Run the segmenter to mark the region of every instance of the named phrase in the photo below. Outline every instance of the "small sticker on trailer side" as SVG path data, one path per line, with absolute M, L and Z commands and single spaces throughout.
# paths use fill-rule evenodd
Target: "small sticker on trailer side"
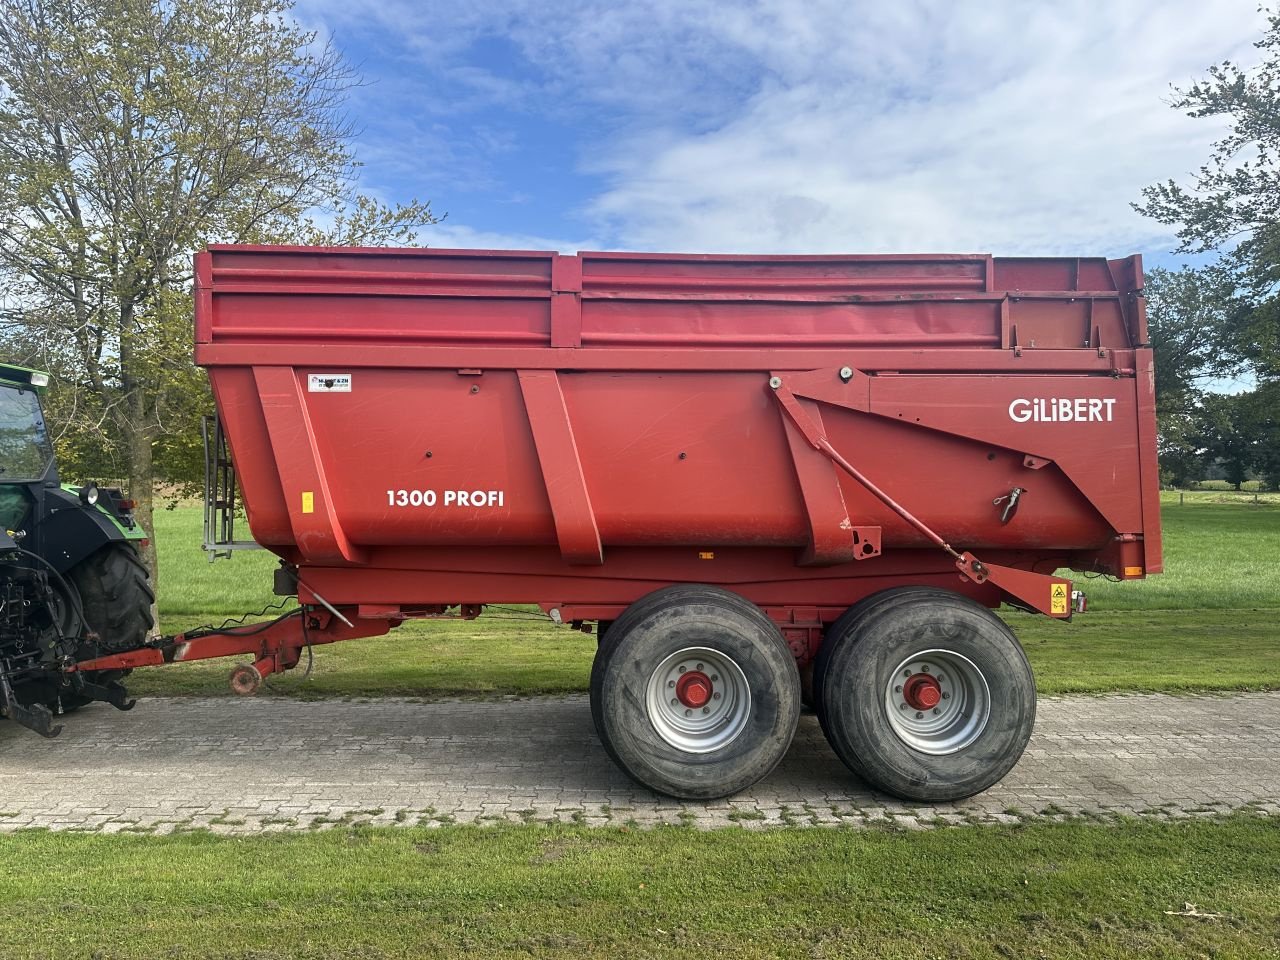
M 347 373 L 308 374 L 308 392 L 317 393 L 343 393 L 352 391 L 352 375 Z

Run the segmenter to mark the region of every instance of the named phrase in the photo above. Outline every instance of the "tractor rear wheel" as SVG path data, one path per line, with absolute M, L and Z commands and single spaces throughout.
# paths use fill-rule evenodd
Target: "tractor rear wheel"
M 608 754 L 631 778 L 656 791 L 689 801 L 716 798 L 739 792 L 767 775 L 784 756 L 795 734 L 800 709 L 800 681 L 795 661 L 776 626 L 758 607 L 736 594 L 715 587 L 683 585 L 661 589 L 632 604 L 601 638 L 591 676 L 591 707 L 597 731 Z
M 80 615 L 74 611 L 69 618 L 81 634 L 95 636 L 95 641 L 82 641 L 80 659 L 132 649 L 142 645 L 154 625 L 152 610 L 154 596 L 147 568 L 134 548 L 129 543 L 115 542 L 104 546 L 71 570 L 67 578 L 78 595 L 79 607 L 86 622 L 79 625 Z M 77 696 L 65 687 L 56 702 L 56 712 L 70 713 L 91 702 L 89 698 Z M 86 674 L 94 683 L 107 684 L 121 680 L 128 672 L 116 670 Z
M 104 546 L 72 569 L 69 578 L 79 592 L 82 610 L 86 621 L 86 631 L 97 634 L 96 645 L 105 652 L 115 652 L 133 649 L 143 644 L 154 625 L 151 609 L 155 599 L 146 566 L 132 545 L 122 542 L 113 542 Z

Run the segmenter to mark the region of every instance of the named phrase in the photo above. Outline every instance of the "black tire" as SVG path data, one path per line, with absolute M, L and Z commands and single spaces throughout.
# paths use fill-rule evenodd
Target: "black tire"
M 823 730 L 834 751 L 853 772 L 886 793 L 912 801 L 937 802 L 961 799 L 986 790 L 1003 778 L 1022 756 L 1034 726 L 1036 700 L 1033 675 L 1023 651 L 1009 628 L 992 611 L 961 595 L 930 588 L 905 588 L 868 598 L 865 609 L 852 608 L 839 633 L 833 629 L 824 645 L 821 693 Z M 935 664 L 934 673 L 955 686 L 955 700 L 938 701 L 938 720 L 911 706 L 891 719 L 888 698 L 901 699 L 891 689 L 901 667 L 908 674 L 912 662 Z M 902 731 L 916 716 L 918 724 L 939 724 L 935 731 Z
M 915 586 L 903 586 L 883 590 L 862 599 L 849 608 L 826 628 L 818 655 L 814 658 L 813 681 L 812 685 L 815 711 L 825 734 L 826 728 L 823 688 L 832 652 L 838 645 L 856 642 L 858 626 L 863 618 L 891 603 L 898 603 L 917 595 L 933 595 L 939 592 L 934 588 Z
M 914 597 L 926 597 L 935 595 L 940 592 L 935 588 L 908 585 L 885 589 L 862 599 L 849 608 L 824 631 L 823 642 L 815 659 L 812 679 L 813 707 L 824 735 L 830 742 L 831 736 L 828 728 L 824 704 L 830 699 L 840 696 L 841 692 L 837 690 L 826 692 L 824 688 L 833 651 L 839 646 L 857 643 L 859 626 L 864 618 L 891 605 L 909 601 Z M 844 763 L 856 774 L 863 775 L 854 762 L 845 758 Z
M 69 578 L 78 591 L 88 632 L 97 633 L 96 645 L 104 652 L 124 651 L 141 646 L 154 626 L 151 609 L 154 599 L 147 568 L 135 549 L 129 543 L 116 542 L 105 545 L 71 570 Z
M 736 594 L 713 586 L 681 585 L 661 589 L 632 604 L 612 625 L 598 647 L 591 678 L 591 708 L 597 732 L 609 756 L 635 781 L 658 792 L 682 799 L 703 800 L 733 795 L 763 778 L 780 762 L 794 738 L 800 710 L 800 682 L 795 660 L 777 628 L 760 609 Z M 708 661 L 729 663 L 737 680 L 721 679 L 711 666 L 706 669 L 726 695 L 706 701 L 708 710 L 725 711 L 723 724 L 707 732 L 706 749 L 689 750 L 672 741 L 671 720 L 653 714 L 649 695 L 655 672 L 680 655 L 696 660 L 699 655 L 682 651 L 700 651 Z M 719 722 L 714 712 L 708 722 Z M 653 689 L 665 689 L 659 681 Z

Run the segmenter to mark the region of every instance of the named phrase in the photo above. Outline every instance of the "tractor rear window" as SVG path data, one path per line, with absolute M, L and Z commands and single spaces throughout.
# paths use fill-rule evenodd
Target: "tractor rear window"
M 22 480 L 34 480 L 42 477 L 53 457 L 51 442 L 43 419 L 37 395 L 34 391 L 17 389 L 0 389 L 0 482 Z

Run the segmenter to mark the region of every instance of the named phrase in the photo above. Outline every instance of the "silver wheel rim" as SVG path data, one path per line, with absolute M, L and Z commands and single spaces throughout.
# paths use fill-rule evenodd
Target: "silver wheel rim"
M 647 685 L 646 705 L 649 719 L 656 733 L 668 744 L 684 752 L 699 754 L 718 750 L 733 742 L 745 729 L 750 715 L 751 695 L 745 674 L 734 660 L 721 652 L 703 647 L 688 647 L 675 652 L 662 661 L 651 675 Z
M 991 705 L 990 691 L 982 671 L 968 658 L 949 650 L 932 649 L 919 652 L 902 661 L 892 673 L 886 685 L 884 704 L 890 726 L 901 741 L 913 749 L 930 755 L 944 755 L 954 753 L 970 745 L 982 734 L 989 720 Z

